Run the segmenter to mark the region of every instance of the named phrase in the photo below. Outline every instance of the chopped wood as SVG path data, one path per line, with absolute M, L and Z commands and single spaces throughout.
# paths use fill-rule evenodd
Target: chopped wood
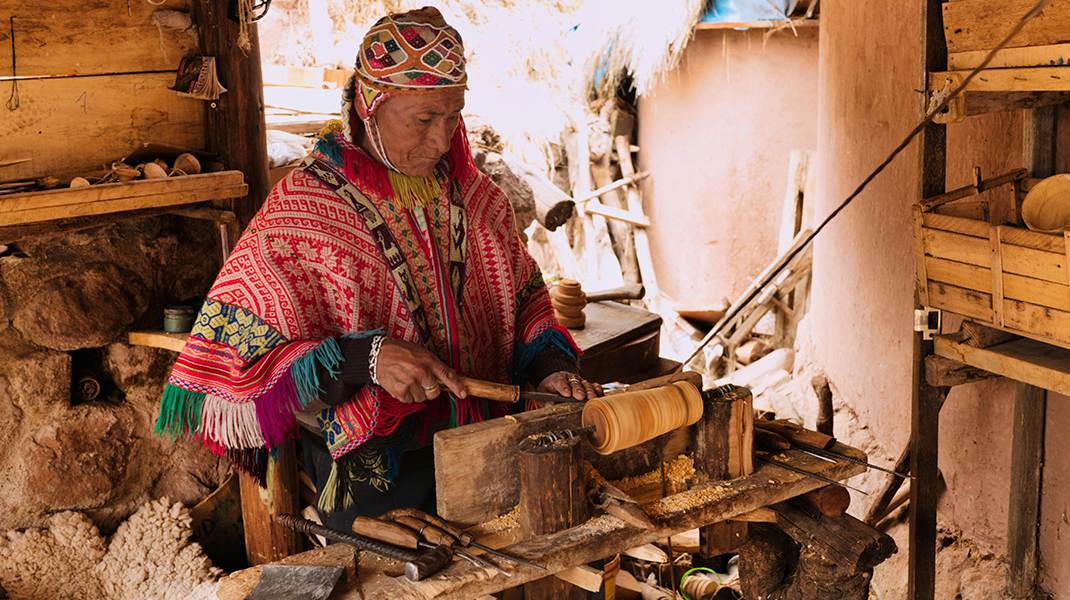
M 605 575 L 603 571 L 586 565 L 582 565 L 555 572 L 554 576 L 564 581 L 589 592 L 596 593 L 601 590 L 604 580 Z
M 731 521 L 747 522 L 752 523 L 777 523 L 777 517 L 775 511 L 769 508 L 764 507 L 732 518 Z
M 624 550 L 623 554 L 638 559 L 656 563 L 668 563 L 668 556 L 666 552 L 657 547 L 652 544 L 644 544 L 644 545 Z
M 592 200 L 586 204 L 585 209 L 587 212 L 633 225 L 643 227 L 651 227 L 651 222 L 648 217 L 636 215 L 632 212 L 604 205 L 596 201 Z
M 800 496 L 799 499 L 825 516 L 836 517 L 844 514 L 849 507 L 851 502 L 850 494 L 845 487 L 838 485 L 828 485 Z
M 619 180 L 590 192 L 578 196 L 574 198 L 575 202 L 580 203 L 588 202 L 607 193 L 638 182 L 650 176 L 650 172 L 640 172 L 632 175 L 628 175 Z
M 891 537 L 847 514 L 836 517 L 823 516 L 814 518 L 790 503 L 778 503 L 772 507 L 778 513 L 778 525 L 782 530 L 804 546 L 810 547 L 830 561 L 851 572 L 873 568 L 898 550 Z

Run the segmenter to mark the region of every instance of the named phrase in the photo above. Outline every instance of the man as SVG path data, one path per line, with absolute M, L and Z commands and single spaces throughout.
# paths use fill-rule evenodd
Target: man
M 435 509 L 430 435 L 436 430 L 505 415 L 512 407 L 468 396 L 459 376 L 537 386 L 537 390 L 581 399 L 601 396 L 601 388 L 576 376 L 578 351 L 569 333 L 555 321 L 542 275 L 516 234 L 513 212 L 502 192 L 473 166 L 461 116 L 467 79 L 461 38 L 433 7 L 383 18 L 368 31 L 343 98 L 342 122 L 323 134 L 311 156 L 273 189 L 219 274 L 165 390 L 156 431 L 194 436 L 244 470 L 262 479 L 269 451 L 299 431 L 325 523 L 347 529 L 355 514 L 374 516 L 401 505 Z

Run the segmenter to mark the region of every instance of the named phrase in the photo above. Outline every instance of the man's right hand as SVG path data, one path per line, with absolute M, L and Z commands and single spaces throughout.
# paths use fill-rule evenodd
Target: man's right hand
M 390 338 L 385 338 L 379 352 L 376 364 L 376 373 L 378 385 L 391 395 L 404 403 L 417 403 L 437 398 L 441 392 L 440 381 L 460 398 L 467 398 L 467 392 L 459 375 L 430 352 L 421 346 L 407 342 Z

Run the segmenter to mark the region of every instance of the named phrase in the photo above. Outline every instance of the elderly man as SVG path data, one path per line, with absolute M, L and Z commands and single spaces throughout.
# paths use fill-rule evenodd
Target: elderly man
M 433 431 L 506 414 L 511 407 L 468 396 L 459 376 L 535 386 L 537 390 L 581 399 L 599 396 L 602 389 L 577 377 L 575 342 L 554 317 L 541 273 L 516 234 L 513 211 L 503 193 L 472 164 L 462 117 L 467 79 L 461 38 L 436 9 L 427 8 L 380 19 L 365 36 L 354 73 L 343 93 L 342 121 L 322 135 L 312 156 L 274 188 L 220 272 L 165 389 L 157 431 L 194 436 L 247 472 L 262 478 L 270 450 L 300 431 L 307 466 L 318 489 L 318 502 L 327 523 L 344 529 L 356 514 L 375 516 L 400 505 L 434 509 L 433 466 L 429 443 Z

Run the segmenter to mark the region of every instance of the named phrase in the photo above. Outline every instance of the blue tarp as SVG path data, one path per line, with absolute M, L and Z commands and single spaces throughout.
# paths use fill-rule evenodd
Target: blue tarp
M 782 20 L 785 15 L 790 15 L 796 4 L 796 0 L 711 0 L 708 6 L 706 14 L 702 17 L 701 22 L 725 23 L 733 23 L 766 20 Z

